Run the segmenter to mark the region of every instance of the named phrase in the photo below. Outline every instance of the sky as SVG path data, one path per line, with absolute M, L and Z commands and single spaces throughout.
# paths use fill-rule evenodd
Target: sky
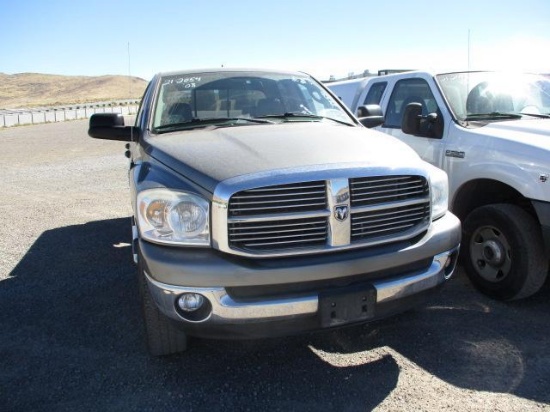
M 550 0 L 463 0 L 459 1 L 397 0 L 331 0 L 276 1 L 162 0 L 149 1 L 135 0 L 0 0 L 0 73 L 11 74 L 28 72 L 53 74 L 95 76 L 112 74 L 137 76 L 149 80 L 156 72 L 187 69 L 230 67 L 276 68 L 305 71 L 322 80 L 332 75 L 339 78 L 366 70 L 373 72 L 383 69 L 424 69 L 437 71 L 478 70 L 507 70 L 550 73 Z

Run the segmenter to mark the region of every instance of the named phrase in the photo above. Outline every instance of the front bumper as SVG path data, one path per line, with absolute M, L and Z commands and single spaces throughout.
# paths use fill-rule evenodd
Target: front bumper
M 176 297 L 184 293 L 197 293 L 202 295 L 210 301 L 212 308 L 210 316 L 199 323 L 221 324 L 258 322 L 310 315 L 317 313 L 318 309 L 318 294 L 295 297 L 274 299 L 257 302 L 236 301 L 229 295 L 224 288 L 192 288 L 169 285 L 158 282 L 146 275 L 149 288 L 155 301 L 163 313 L 174 319 L 182 320 L 175 308 Z M 405 275 L 395 279 L 376 281 L 371 283 L 376 292 L 376 305 L 384 304 L 424 292 L 440 285 L 450 278 L 455 268 L 458 248 L 436 255 L 427 271 L 417 274 Z
M 235 296 L 230 292 L 236 288 L 257 285 L 278 286 L 301 282 L 305 284 L 322 280 L 361 278 L 357 285 L 362 287 L 366 284 L 374 290 L 374 309 L 369 311 L 368 320 L 382 318 L 408 309 L 416 305 L 451 277 L 456 265 L 460 236 L 460 223 L 454 215 L 449 214 L 433 223 L 427 233 L 413 245 L 388 247 L 369 251 L 356 251 L 346 254 L 258 262 L 253 260 L 223 256 L 211 250 L 196 250 L 194 254 L 182 255 L 185 251 L 140 242 L 146 278 L 152 296 L 160 310 L 167 316 L 175 320 L 192 335 L 233 337 L 270 336 L 321 328 L 320 311 L 320 290 L 275 294 L 271 296 L 253 297 Z M 211 306 L 208 316 L 196 321 L 183 318 L 176 308 L 176 299 L 183 293 L 198 293 L 205 297 Z M 421 268 L 407 268 L 407 264 L 420 260 L 429 262 Z

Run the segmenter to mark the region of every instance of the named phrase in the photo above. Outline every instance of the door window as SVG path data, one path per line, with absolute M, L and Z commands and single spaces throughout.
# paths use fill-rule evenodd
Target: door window
M 386 112 L 384 127 L 396 128 L 400 128 L 405 107 L 410 103 L 416 102 L 422 104 L 422 115 L 435 112 L 439 113 L 438 106 L 427 82 L 422 79 L 404 79 L 397 82 L 390 98 Z
M 366 95 L 363 105 L 376 104 L 380 104 L 381 99 L 387 85 L 387 82 L 377 82 L 372 85 Z

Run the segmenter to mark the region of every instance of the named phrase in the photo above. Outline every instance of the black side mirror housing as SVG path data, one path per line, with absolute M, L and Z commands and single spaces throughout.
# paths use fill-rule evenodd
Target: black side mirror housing
M 411 103 L 406 106 L 403 114 L 401 127 L 402 131 L 406 134 L 415 135 L 420 135 L 420 120 L 422 116 L 422 105 L 419 103 Z
M 384 118 L 381 107 L 375 104 L 371 104 L 358 107 L 357 112 L 357 116 L 359 120 L 364 126 L 368 128 L 372 128 L 384 124 Z
M 424 117 L 422 114 L 422 105 L 419 103 L 411 103 L 406 106 L 403 114 L 401 128 L 404 133 L 407 134 L 424 137 L 428 137 L 440 139 L 443 137 L 443 121 L 441 116 L 437 113 L 430 113 Z
M 90 137 L 101 139 L 123 141 L 131 141 L 133 136 L 137 136 L 139 129 L 133 126 L 124 126 L 124 118 L 121 114 L 113 113 L 96 113 L 90 117 L 88 133 Z

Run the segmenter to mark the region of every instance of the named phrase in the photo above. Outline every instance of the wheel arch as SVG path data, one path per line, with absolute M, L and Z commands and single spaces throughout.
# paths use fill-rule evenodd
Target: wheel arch
M 514 188 L 500 181 L 492 179 L 474 179 L 463 184 L 456 191 L 450 204 L 450 209 L 463 222 L 470 212 L 479 207 L 490 204 L 501 203 L 513 204 L 519 206 L 532 216 L 538 221 L 538 217 L 531 201 Z

